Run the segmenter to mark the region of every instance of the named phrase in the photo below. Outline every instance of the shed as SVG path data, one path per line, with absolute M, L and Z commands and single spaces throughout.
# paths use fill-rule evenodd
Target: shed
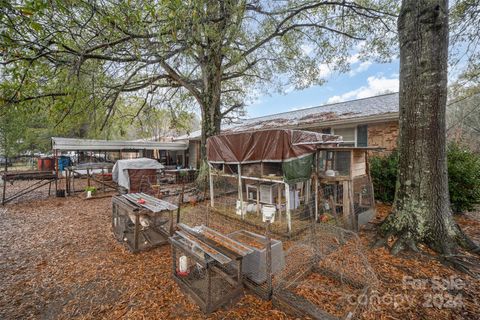
M 157 183 L 157 173 L 165 167 L 154 159 L 142 158 L 136 159 L 118 160 L 113 168 L 112 179 L 120 186 L 126 189 L 130 192 L 148 191 L 151 187 L 153 185 Z

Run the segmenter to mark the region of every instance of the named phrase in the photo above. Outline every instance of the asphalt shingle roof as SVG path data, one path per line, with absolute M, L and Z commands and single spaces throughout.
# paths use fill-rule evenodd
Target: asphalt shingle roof
M 372 97 L 342 102 L 324 105 L 275 114 L 254 118 L 240 120 L 236 123 L 227 125 L 222 125 L 222 132 L 234 132 L 258 130 L 277 128 L 291 128 L 297 126 L 307 126 L 310 124 L 319 124 L 330 121 L 351 119 L 386 114 L 398 113 L 399 109 L 399 97 L 398 93 L 390 93 Z M 195 138 L 200 137 L 200 131 L 196 131 L 187 136 L 178 137 L 176 140 Z

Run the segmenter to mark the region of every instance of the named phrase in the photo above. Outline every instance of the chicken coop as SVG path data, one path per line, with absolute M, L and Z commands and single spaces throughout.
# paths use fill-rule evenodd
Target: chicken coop
M 306 131 L 281 129 L 225 134 L 210 137 L 207 141 L 207 158 L 210 169 L 210 200 L 212 208 L 216 208 L 219 213 L 226 214 L 261 225 L 267 211 L 275 211 L 272 223 L 272 231 L 277 234 L 293 236 L 304 231 L 310 220 L 325 222 L 333 220 L 340 225 L 356 231 L 358 226 L 371 220 L 374 215 L 374 194 L 368 166 L 368 153 L 381 149 L 372 147 L 351 147 L 341 146 L 342 139 L 338 136 Z
M 243 295 L 242 276 L 242 259 L 248 254 L 254 252 L 250 248 L 206 226 L 189 227 L 183 224 L 177 224 L 179 229 L 170 239 L 172 250 L 172 270 L 174 279 L 184 293 L 194 300 L 204 313 L 209 314 L 219 308 L 235 303 Z
M 168 243 L 168 238 L 173 232 L 173 211 L 177 209 L 177 206 L 165 201 L 155 198 L 143 193 L 134 193 L 122 195 L 112 197 L 112 229 L 116 239 L 120 242 L 126 244 L 129 250 L 135 253 L 144 250 Z
M 211 207 L 228 214 L 233 210 L 233 216 L 258 224 L 263 224 L 265 215 L 274 210 L 274 217 L 272 227 L 273 232 L 291 235 L 301 231 L 307 224 L 299 222 L 308 219 L 310 212 L 315 206 L 317 194 L 312 192 L 312 180 L 316 154 L 319 147 L 327 148 L 336 147 L 341 140 L 339 136 L 299 130 L 268 130 L 227 134 L 223 134 L 211 137 L 207 141 L 207 158 L 210 169 L 210 195 Z M 232 194 L 234 198 L 232 203 Z
M 320 148 L 317 153 L 316 166 L 316 177 L 317 183 L 316 187 L 318 194 L 317 210 L 320 220 L 325 221 L 331 218 L 339 221 L 345 227 L 355 230 L 361 225 L 366 223 L 373 218 L 375 206 L 373 188 L 368 165 L 368 154 L 372 151 L 379 150 L 379 148 L 363 147 L 335 147 L 331 148 Z

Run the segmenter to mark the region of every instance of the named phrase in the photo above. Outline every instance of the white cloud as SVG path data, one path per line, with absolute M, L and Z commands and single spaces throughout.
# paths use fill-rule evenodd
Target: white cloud
M 350 64 L 357 64 L 355 63 L 359 62 L 359 54 L 357 53 L 352 55 L 347 58 L 347 62 Z
M 349 72 L 349 76 L 351 77 L 355 76 L 355 75 L 365 71 L 369 69 L 369 68 L 372 64 L 372 62 L 368 61 L 363 61 L 365 62 L 361 62 L 357 67 L 353 69 Z
M 327 100 L 327 103 L 335 103 L 355 99 L 365 98 L 389 92 L 397 92 L 399 88 L 399 81 L 398 77 L 390 78 L 386 78 L 383 76 L 375 77 L 377 76 L 372 76 L 367 78 L 368 86 L 363 86 L 359 88 L 345 93 L 340 95 L 336 95 L 331 97 Z
M 319 65 L 320 75 L 324 79 L 329 77 L 332 73 L 332 70 L 328 64 L 324 63 L 323 63 Z

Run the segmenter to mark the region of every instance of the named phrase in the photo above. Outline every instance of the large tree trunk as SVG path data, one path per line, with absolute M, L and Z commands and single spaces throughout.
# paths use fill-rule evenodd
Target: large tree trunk
M 220 133 L 220 129 L 222 117 L 221 110 L 221 105 L 223 62 L 222 45 L 224 33 L 229 14 L 227 12 L 227 8 L 223 2 L 208 2 L 206 6 L 207 15 L 213 22 L 208 26 L 216 32 L 205 32 L 206 42 L 206 48 L 202 53 L 202 73 L 203 87 L 201 100 L 200 104 L 202 113 L 201 138 L 201 157 L 202 161 L 206 161 L 206 140 L 212 136 Z M 218 21 L 215 21 L 214 17 L 224 17 Z
M 453 219 L 449 198 L 446 156 L 446 125 L 445 120 L 447 93 L 448 20 L 448 0 L 403 0 L 398 23 L 400 43 L 400 110 L 399 167 L 393 212 L 388 216 L 381 228 L 384 236 L 388 237 L 393 236 L 397 239 L 392 248 L 392 253 L 397 253 L 406 247 L 416 250 L 416 244 L 424 243 L 436 251 L 447 256 L 451 255 L 459 244 L 473 249 L 474 244 L 466 238 Z

